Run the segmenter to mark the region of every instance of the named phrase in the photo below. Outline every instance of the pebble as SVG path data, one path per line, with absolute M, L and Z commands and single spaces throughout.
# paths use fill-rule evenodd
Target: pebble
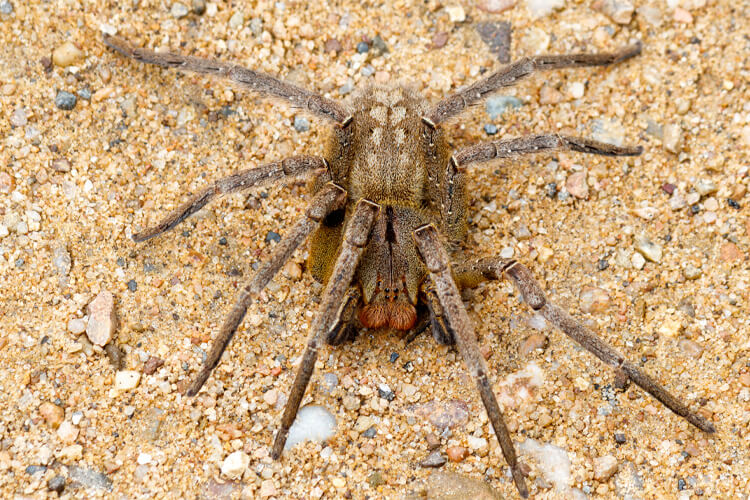
M 416 405 L 410 409 L 419 416 L 425 417 L 436 427 L 442 432 L 446 429 L 454 428 L 463 425 L 468 421 L 469 415 L 469 410 L 467 404 L 463 401 L 454 399 L 447 401 L 431 401 L 427 403 Z
M 515 97 L 511 96 L 497 95 L 488 98 L 485 104 L 485 108 L 491 120 L 495 120 L 507 110 L 510 108 L 513 109 L 518 109 L 523 105 L 523 101 Z
M 539 333 L 534 333 L 526 338 L 520 345 L 519 343 L 518 351 L 519 355 L 523 357 L 528 356 L 532 352 L 538 349 L 543 350 L 545 349 L 548 343 L 548 340 L 547 336 Z
M 449 34 L 444 31 L 440 31 L 435 34 L 432 39 L 432 48 L 437 49 L 443 48 L 446 44 L 449 38 Z
M 64 460 L 71 461 L 76 461 L 81 460 L 82 456 L 83 447 L 79 444 L 74 444 L 63 447 L 60 451 L 58 456 Z
M 178 19 L 185 17 L 190 12 L 187 6 L 179 2 L 174 2 L 171 7 L 170 12 L 172 16 Z
M 489 13 L 500 13 L 510 9 L 514 7 L 516 3 L 516 0 L 479 0 L 476 4 L 477 7 L 482 10 Z
M 116 370 L 121 370 L 124 365 L 124 353 L 118 346 L 113 343 L 109 343 L 103 347 L 110 363 Z
M 541 17 L 549 14 L 555 10 L 564 8 L 565 0 L 526 0 L 527 7 L 534 17 Z
M 469 452 L 465 447 L 459 446 L 451 446 L 446 449 L 446 454 L 449 460 L 453 462 L 460 462 L 464 460 L 468 456 Z
M 448 13 L 449 19 L 452 23 L 463 23 L 466 19 L 466 14 L 463 6 L 459 5 L 454 5 L 445 7 L 446 12 Z
M 14 186 L 14 179 L 6 172 L 0 172 L 0 193 L 6 193 L 4 194 L 10 193 Z
M 662 320 L 657 329 L 657 331 L 660 335 L 672 338 L 676 337 L 682 329 L 682 324 L 680 320 L 673 318 L 667 318 Z
M 648 261 L 656 263 L 660 263 L 662 256 L 662 247 L 658 244 L 652 241 L 651 239 L 644 235 L 639 235 L 634 238 L 634 246 L 637 252 L 639 252 Z
M 739 383 L 746 387 L 750 387 L 750 372 L 745 372 L 739 376 Z
M 485 456 L 489 449 L 489 444 L 487 439 L 470 435 L 467 438 L 467 443 L 473 452 L 481 456 Z
M 626 461 L 623 465 L 618 468 L 618 472 L 615 476 L 615 493 L 621 498 L 632 499 L 634 500 L 643 497 L 642 493 L 643 489 L 643 482 L 639 475 L 635 466 L 632 462 Z
M 259 492 L 261 498 L 266 498 L 274 496 L 278 494 L 276 487 L 272 480 L 266 478 L 260 485 L 260 494 Z
M 604 312 L 608 309 L 610 302 L 610 298 L 606 290 L 596 287 L 586 286 L 581 291 L 579 295 L 579 303 L 582 312 L 589 313 L 600 313 Z
M 15 109 L 10 118 L 10 122 L 12 126 L 17 127 L 22 127 L 26 125 L 28 121 L 27 118 L 27 112 L 25 108 L 21 107 Z
M 476 30 L 482 40 L 488 47 L 491 53 L 502 63 L 507 63 L 510 59 L 511 35 L 511 26 L 509 22 L 501 21 L 503 22 L 481 22 L 476 25 Z
M 642 5 L 636 9 L 637 15 L 645 21 L 649 25 L 656 28 L 662 25 L 663 19 L 662 11 L 658 8 L 650 5 Z
M 109 291 L 102 291 L 96 297 L 88 306 L 89 320 L 86 329 L 87 336 L 94 345 L 105 346 L 112 338 L 114 332 L 116 321 L 116 315 L 114 309 L 114 297 Z
M 679 124 L 668 124 L 663 127 L 663 133 L 662 142 L 666 150 L 675 154 L 679 154 L 682 150 L 682 130 Z
M 574 99 L 579 99 L 583 97 L 585 91 L 585 87 L 583 83 L 579 81 L 571 82 L 568 88 L 568 92 L 570 96 Z
M 640 270 L 644 268 L 646 261 L 646 259 L 639 253 L 634 253 L 631 258 L 631 265 L 633 269 L 635 269 Z
M 84 332 L 86 328 L 86 324 L 83 319 L 79 318 L 74 318 L 69 320 L 67 326 L 68 331 L 76 335 L 78 335 Z
M 367 481 L 371 488 L 375 488 L 385 483 L 385 481 L 380 471 L 375 471 L 368 476 Z
M 52 261 L 57 271 L 59 275 L 66 276 L 70 271 L 72 263 L 70 255 L 67 250 L 64 246 L 57 246 L 53 251 L 53 257 Z
M 743 252 L 732 242 L 726 242 L 722 244 L 720 251 L 720 257 L 722 261 L 727 262 L 731 262 L 737 260 L 743 260 L 744 256 Z
M 693 22 L 693 18 L 690 12 L 680 7 L 676 7 L 673 14 L 674 21 L 686 24 L 690 24 Z
M 238 29 L 243 25 L 244 21 L 244 16 L 242 12 L 238 11 L 233 14 L 229 20 L 229 27 L 232 29 Z
M 594 478 L 598 481 L 607 481 L 617 472 L 618 466 L 617 459 L 612 455 L 605 455 L 605 456 L 594 458 L 593 464 Z
M 314 405 L 309 405 L 300 409 L 290 429 L 286 444 L 284 449 L 289 449 L 301 442 L 307 441 L 324 442 L 330 439 L 335 434 L 336 428 L 336 419 L 325 407 Z
M 39 412 L 42 417 L 51 428 L 57 429 L 64 420 L 64 409 L 61 407 L 50 402 L 43 402 L 39 408 Z
M 79 430 L 71 422 L 67 421 L 63 421 L 60 425 L 57 430 L 57 435 L 63 443 L 68 444 L 74 443 L 78 436 Z
M 221 474 L 231 479 L 239 479 L 248 467 L 250 462 L 250 458 L 244 451 L 235 451 L 226 457 L 221 466 Z
M 427 468 L 434 468 L 443 466 L 447 461 L 445 457 L 438 451 L 433 451 L 419 463 L 421 466 Z
M 193 0 L 192 3 L 192 9 L 195 14 L 199 15 L 199 16 L 204 14 L 206 10 L 206 1 L 204 0 Z
M 427 443 L 428 449 L 433 450 L 437 449 L 440 445 L 440 440 L 436 434 L 432 432 L 429 432 L 425 437 L 425 439 Z
M 683 209 L 687 206 L 687 201 L 683 195 L 679 191 L 675 191 L 671 197 L 669 203 L 671 210 L 676 211 Z
M 95 488 L 110 491 L 112 490 L 112 481 L 104 474 L 92 468 L 73 466 L 68 466 L 68 474 L 71 481 L 88 488 Z
M 128 390 L 133 389 L 138 386 L 141 374 L 140 372 L 132 370 L 122 370 L 115 373 L 115 388 L 118 390 Z
M 71 164 L 68 160 L 63 158 L 64 159 L 57 159 L 52 162 L 52 167 L 54 171 L 59 172 L 69 172 L 71 168 Z
M 360 41 L 356 46 L 356 50 L 358 54 L 363 54 L 368 52 L 370 47 L 368 43 L 364 41 Z
M 572 195 L 580 199 L 587 199 L 589 194 L 588 186 L 586 180 L 586 171 L 576 172 L 568 176 L 565 183 L 567 191 Z
M 56 66 L 65 68 L 76 63 L 84 57 L 84 53 L 74 44 L 71 42 L 65 42 L 65 43 L 54 49 L 52 55 L 52 61 Z
M 324 50 L 326 53 L 331 52 L 339 52 L 343 50 L 343 47 L 339 41 L 335 38 L 332 38 L 325 41 Z
M 62 110 L 71 110 L 75 108 L 77 101 L 76 95 L 66 91 L 61 91 L 63 90 L 57 92 L 55 99 L 55 103 L 56 107 Z
M 497 126 L 493 124 L 485 124 L 483 128 L 486 134 L 489 135 L 495 135 L 498 131 Z
M 698 194 L 702 196 L 707 196 L 716 192 L 718 189 L 715 183 L 711 181 L 707 180 L 700 180 L 695 183 L 694 187 Z
M 541 88 L 539 102 L 542 104 L 556 104 L 562 101 L 563 97 L 562 93 L 555 88 L 549 85 L 544 84 Z
M 606 15 L 616 23 L 624 25 L 629 24 L 630 21 L 635 10 L 633 4 L 626 0 L 597 0 L 592 5 L 593 9 L 601 12 Z
M 47 467 L 43 465 L 28 465 L 24 470 L 25 473 L 29 475 L 33 475 L 42 472 L 42 473 L 46 471 Z
M 678 343 L 679 347 L 683 353 L 687 356 L 691 358 L 699 358 L 703 351 L 703 347 L 699 344 L 691 340 L 687 339 L 680 339 Z
M 296 131 L 301 132 L 307 132 L 310 128 L 310 123 L 308 119 L 304 117 L 300 116 L 294 116 L 294 127 Z
M 48 480 L 47 487 L 48 491 L 52 491 L 59 494 L 63 492 L 65 487 L 65 483 L 66 481 L 64 477 L 59 475 L 56 475 Z
M 150 356 L 144 364 L 142 371 L 144 375 L 151 375 L 156 372 L 157 369 L 164 365 L 164 361 L 158 357 L 154 356 Z
M 12 4 L 10 1 L 4 0 L 5 1 L 0 1 L 0 13 L 5 14 L 3 15 L 8 15 L 12 14 L 14 9 Z
M 692 264 L 687 264 L 683 270 L 683 275 L 686 279 L 690 280 L 694 280 L 699 279 L 702 273 L 701 269 L 697 267 Z
M 395 398 L 395 394 L 387 384 L 382 383 L 378 385 L 378 392 L 380 397 L 390 402 Z
M 355 411 L 359 409 L 361 405 L 361 401 L 360 401 L 359 397 L 350 394 L 346 394 L 342 399 L 342 403 L 345 408 L 350 411 Z

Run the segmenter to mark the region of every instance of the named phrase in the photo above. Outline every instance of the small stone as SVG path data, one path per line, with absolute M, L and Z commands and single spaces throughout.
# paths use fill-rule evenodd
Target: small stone
M 676 186 L 673 184 L 668 183 L 664 183 L 663 185 L 662 183 L 661 189 L 666 193 L 670 195 L 671 195 L 675 192 Z
M 663 136 L 662 141 L 665 149 L 675 154 L 679 154 L 682 149 L 682 130 L 679 124 L 666 124 L 663 129 Z
M 678 319 L 672 318 L 665 318 L 659 325 L 657 329 L 657 333 L 663 336 L 673 338 L 677 336 L 682 329 L 682 323 Z
M 112 294 L 107 291 L 102 291 L 96 297 L 88 306 L 89 320 L 86 330 L 87 337 L 94 345 L 105 346 L 112 338 L 116 323 L 116 315 L 114 309 L 114 299 Z
M 221 473 L 225 476 L 231 479 L 239 479 L 248 467 L 250 462 L 250 458 L 244 451 L 236 451 L 227 456 L 227 457 L 223 462 L 221 466 Z
M 583 97 L 585 91 L 585 87 L 583 83 L 579 81 L 571 83 L 568 88 L 568 92 L 570 96 L 574 99 L 579 99 Z
M 53 251 L 53 264 L 57 270 L 58 274 L 62 276 L 67 276 L 70 271 L 72 263 L 70 255 L 66 248 L 63 246 L 57 246 Z
M 726 242 L 721 245 L 720 251 L 720 257 L 722 261 L 727 262 L 732 262 L 738 260 L 743 260 L 744 256 L 743 252 L 732 242 Z
M 133 389 L 138 386 L 141 374 L 139 372 L 132 370 L 124 370 L 116 372 L 115 378 L 115 388 L 120 391 Z
M 482 22 L 478 23 L 475 29 L 484 43 L 487 45 L 491 53 L 502 63 L 507 63 L 510 59 L 511 33 L 511 26 L 509 22 L 500 21 L 502 22 Z
M 519 109 L 524 104 L 521 100 L 515 97 L 511 96 L 496 95 L 488 98 L 485 105 L 485 108 L 491 120 L 495 120 L 508 109 Z
M 142 371 L 144 375 L 151 375 L 155 373 L 157 369 L 164 365 L 164 361 L 158 357 L 154 356 L 150 356 L 144 364 Z
M 63 158 L 64 159 L 57 159 L 52 162 L 52 168 L 57 172 L 69 172 L 71 168 L 71 164 L 68 160 Z
M 64 409 L 50 402 L 43 402 L 39 408 L 39 413 L 49 426 L 54 429 L 58 429 L 64 418 Z
M 127 282 L 127 286 L 129 291 L 134 292 L 137 290 L 137 282 L 134 280 L 132 279 Z
M 28 120 L 27 119 L 27 113 L 25 108 L 19 107 L 11 114 L 10 121 L 11 125 L 15 127 L 22 127 L 26 125 Z
M 231 29 L 237 29 L 241 27 L 244 23 L 244 16 L 242 12 L 238 11 L 231 16 L 228 24 Z
M 55 103 L 56 107 L 62 110 L 71 110 L 75 108 L 77 101 L 76 95 L 66 91 L 58 91 L 55 98 Z
M 14 8 L 11 2 L 6 0 L 2 0 L 4 1 L 0 1 L 0 13 L 5 15 L 9 15 L 13 13 Z
M 587 199 L 589 192 L 586 180 L 586 172 L 582 171 L 583 172 L 576 172 L 570 175 L 566 180 L 566 188 L 569 193 L 579 199 Z
M 269 479 L 262 481 L 260 489 L 259 494 L 261 498 L 267 498 L 278 494 L 277 488 L 275 486 L 273 481 Z
M 606 455 L 604 456 L 595 458 L 593 462 L 594 477 L 597 481 L 604 482 L 608 480 L 617 472 L 618 466 L 617 459 L 612 455 Z
M 711 181 L 707 180 L 700 180 L 694 184 L 695 189 L 700 196 L 707 196 L 714 193 L 718 190 L 716 184 Z
M 301 132 L 307 132 L 310 128 L 310 123 L 308 119 L 304 117 L 300 116 L 295 116 L 294 121 L 294 127 L 296 131 Z
M 68 472 L 70 480 L 74 483 L 78 483 L 86 488 L 95 488 L 110 491 L 112 490 L 112 480 L 102 473 L 93 468 L 73 466 L 68 466 Z
M 750 387 L 750 372 L 746 372 L 742 374 L 741 374 L 738 379 L 740 384 L 746 387 Z
M 468 455 L 468 451 L 465 447 L 459 446 L 453 446 L 446 449 L 446 454 L 449 460 L 453 462 L 460 462 L 464 460 Z
M 691 340 L 687 339 L 680 339 L 678 343 L 679 347 L 684 354 L 689 357 L 694 358 L 699 358 L 703 351 L 703 347 L 699 344 Z
M 449 34 L 444 31 L 440 31 L 435 34 L 432 39 L 432 49 L 438 49 L 443 48 L 446 44 L 449 38 Z
M 679 191 L 675 191 L 671 197 L 669 201 L 670 208 L 674 211 L 681 210 L 687 206 L 687 201 Z
M 693 22 L 693 18 L 689 11 L 679 7 L 676 7 L 674 11 L 673 17 L 675 21 L 686 24 L 690 24 Z
M 357 45 L 356 47 L 357 53 L 362 54 L 366 53 L 368 52 L 370 47 L 368 43 L 364 41 L 360 41 Z
M 14 186 L 14 179 L 6 172 L 0 172 L 0 193 L 6 194 L 11 192 Z
M 47 487 L 48 491 L 52 491 L 59 494 L 63 492 L 65 487 L 65 479 L 63 476 L 57 475 L 48 480 Z
M 519 240 L 525 240 L 531 238 L 531 232 L 525 224 L 521 224 L 513 228 L 512 233 L 515 238 Z
M 663 20 L 662 11 L 658 8 L 648 5 L 642 5 L 636 9 L 639 18 L 643 19 L 647 24 L 653 27 L 658 27 L 662 24 Z
M 701 269 L 697 267 L 692 264 L 688 264 L 683 270 L 683 275 L 686 279 L 691 280 L 699 279 L 702 273 Z
M 637 252 L 638 252 L 647 260 L 651 262 L 658 263 L 661 261 L 662 255 L 662 247 L 658 244 L 652 241 L 651 239 L 644 235 L 639 235 L 634 238 L 634 246 Z
M 463 23 L 466 19 L 466 14 L 463 7 L 460 5 L 455 5 L 451 6 L 444 7 L 448 15 L 450 21 L 454 23 Z
M 630 21 L 635 10 L 633 5 L 628 0 L 597 0 L 592 5 L 593 9 L 601 12 L 606 15 L 616 23 L 624 25 L 629 24 Z
M 632 462 L 627 461 L 622 466 L 618 467 L 618 471 L 615 477 L 615 492 L 619 498 L 634 499 L 643 498 L 642 492 L 644 487 L 643 482 L 639 475 L 635 466 Z
M 359 397 L 353 395 L 347 394 L 342 399 L 342 403 L 347 410 L 351 411 L 355 411 L 359 409 L 361 404 Z
M 76 461 L 82 459 L 82 453 L 83 447 L 79 444 L 72 444 L 61 449 L 59 453 L 59 457 L 66 461 Z
M 551 13 L 555 10 L 563 8 L 565 5 L 565 0 L 526 0 L 527 7 L 534 17 L 541 17 Z
M 109 343 L 103 347 L 110 363 L 116 370 L 121 370 L 124 365 L 124 353 L 118 346 L 113 343 Z
M 488 451 L 489 447 L 488 441 L 484 438 L 472 436 L 471 435 L 467 437 L 467 443 L 473 452 L 481 456 L 485 456 Z
M 274 389 L 270 389 L 263 394 L 263 399 L 265 403 L 272 407 L 276 404 L 279 395 L 278 390 Z
M 595 287 L 585 286 L 579 294 L 579 302 L 581 310 L 586 313 L 600 313 L 604 312 L 608 309 L 610 302 L 609 296 L 606 290 Z
M 80 318 L 74 318 L 69 320 L 67 326 L 68 331 L 76 335 L 78 335 L 84 332 L 86 328 L 86 323 Z
M 539 102 L 542 104 L 555 104 L 560 103 L 563 99 L 563 94 L 553 87 L 545 84 L 541 87 Z
M 84 53 L 75 45 L 71 42 L 66 42 L 53 50 L 52 57 L 52 61 L 56 66 L 65 68 L 74 64 L 84 57 Z
M 486 12 L 491 13 L 500 13 L 510 9 L 514 7 L 516 3 L 516 0 L 479 0 L 476 4 L 478 8 Z
M 188 15 L 189 11 L 188 6 L 178 2 L 174 2 L 171 7 L 170 12 L 173 17 L 179 19 L 184 17 Z
M 380 397 L 390 402 L 395 398 L 395 394 L 387 384 L 382 383 L 378 385 L 378 392 Z
M 639 270 L 643 269 L 645 265 L 646 261 L 646 259 L 639 253 L 634 253 L 631 258 L 631 264 L 632 268 Z
M 427 468 L 434 468 L 443 466 L 447 461 L 445 457 L 438 451 L 433 451 L 424 459 L 420 463 L 421 466 Z
M 440 440 L 436 434 L 432 432 L 429 432 L 425 437 L 425 439 L 427 443 L 428 449 L 433 450 L 439 447 L 440 445 Z M 750 374 L 747 375 L 750 377 Z
M 526 338 L 518 347 L 518 352 L 520 356 L 525 357 L 529 355 L 532 352 L 538 349 L 540 350 L 544 350 L 548 344 L 548 340 L 547 336 L 539 333 L 534 333 Z
M 200 16 L 204 14 L 206 10 L 206 1 L 204 0 L 192 0 L 192 9 L 195 14 Z
M 385 483 L 384 479 L 380 471 L 375 471 L 369 475 L 367 481 L 371 488 L 375 488 Z
M 332 38 L 325 41 L 324 50 L 326 53 L 331 52 L 339 52 L 343 50 L 341 43 L 335 38 Z
M 63 421 L 60 425 L 57 430 L 57 434 L 61 441 L 66 444 L 70 444 L 74 443 L 78 436 L 79 431 L 71 422 L 67 421 Z
M 614 439 L 617 444 L 624 444 L 626 441 L 626 436 L 622 433 L 615 433 L 614 435 Z
M 46 472 L 47 468 L 46 466 L 42 465 L 30 465 L 25 468 L 25 473 L 33 476 L 34 474 Z

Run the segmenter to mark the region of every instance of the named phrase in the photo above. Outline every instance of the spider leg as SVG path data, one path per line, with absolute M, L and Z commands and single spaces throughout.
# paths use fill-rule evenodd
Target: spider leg
M 505 140 L 484 142 L 463 148 L 453 155 L 452 161 L 457 169 L 471 163 L 484 162 L 499 158 L 509 158 L 521 155 L 553 150 L 570 150 L 585 153 L 609 156 L 633 156 L 641 154 L 644 149 L 640 146 L 619 146 L 584 138 L 552 134 L 533 135 Z
M 354 321 L 356 313 L 361 297 L 361 293 L 358 287 L 351 287 L 348 291 L 343 299 L 336 317 L 336 321 L 332 324 L 325 340 L 328 345 L 338 345 L 353 336 Z
M 156 225 L 143 231 L 132 235 L 133 241 L 142 242 L 173 228 L 188 217 L 201 209 L 215 196 L 239 191 L 272 183 L 286 177 L 293 177 L 317 170 L 321 171 L 327 168 L 327 161 L 321 157 L 302 155 L 288 158 L 275 162 L 268 163 L 255 168 L 244 170 L 220 179 L 190 198 L 189 200 L 176 209 Z
M 437 125 L 462 112 L 471 105 L 485 98 L 490 94 L 504 87 L 512 86 L 525 77 L 537 71 L 564 68 L 610 65 L 626 60 L 639 54 L 643 46 L 638 42 L 612 53 L 551 55 L 543 55 L 523 58 L 502 68 L 498 71 L 437 103 L 428 111 L 423 120 L 433 128 Z
M 361 198 L 357 204 L 346 228 L 337 260 L 322 297 L 321 308 L 312 325 L 311 332 L 282 417 L 281 426 L 275 437 L 271 453 L 273 459 L 279 459 L 285 445 L 290 427 L 294 421 L 314 368 L 321 342 L 330 334 L 331 328 L 335 326 L 344 296 L 349 288 L 361 257 L 367 244 L 376 217 L 380 209 L 379 205 Z
M 533 276 L 530 270 L 513 259 L 490 258 L 456 266 L 456 274 L 461 277 L 457 281 L 469 285 L 486 280 L 497 280 L 504 274 L 511 279 L 522 295 L 525 302 L 534 310 L 538 312 L 548 321 L 605 363 L 613 367 L 619 377 L 625 376 L 651 395 L 674 413 L 682 417 L 696 427 L 706 432 L 712 433 L 716 430 L 713 424 L 701 416 L 691 411 L 687 406 L 639 368 L 627 360 L 618 352 L 597 335 L 560 308 L 548 301 L 542 288 Z
M 527 498 L 528 491 L 512 441 L 488 378 L 488 370 L 479 349 L 473 327 L 461 299 L 460 293 L 452 276 L 448 255 L 439 239 L 436 228 L 431 224 L 420 227 L 414 231 L 414 236 L 420 255 L 426 266 L 443 311 L 444 316 L 453 331 L 457 347 L 469 371 L 475 379 L 482 400 L 506 460 L 510 467 L 515 484 L 521 496 Z
M 289 235 L 278 244 L 270 258 L 260 267 L 249 284 L 245 286 L 240 296 L 213 343 L 200 371 L 187 391 L 188 397 L 197 394 L 213 370 L 217 366 L 224 351 L 231 340 L 245 315 L 247 309 L 255 298 L 265 287 L 286 261 L 291 257 L 295 250 L 328 214 L 344 206 L 348 194 L 342 188 L 335 184 L 329 182 L 317 194 L 308 207 L 304 215 L 291 230 Z
M 351 119 L 350 113 L 339 104 L 316 93 L 283 81 L 264 73 L 241 67 L 237 65 L 220 61 L 189 56 L 168 52 L 158 53 L 148 49 L 134 47 L 127 41 L 119 37 L 103 34 L 103 41 L 106 45 L 124 56 L 143 63 L 152 64 L 164 67 L 170 67 L 185 71 L 215 75 L 229 80 L 244 88 L 269 96 L 279 98 L 319 116 L 333 120 L 344 127 Z

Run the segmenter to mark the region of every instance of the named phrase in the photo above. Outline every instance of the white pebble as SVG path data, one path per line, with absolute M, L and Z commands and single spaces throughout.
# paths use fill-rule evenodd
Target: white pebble
M 68 321 L 67 328 L 71 333 L 78 335 L 82 333 L 86 330 L 86 325 L 82 318 L 75 318 Z
M 128 390 L 137 387 L 141 376 L 140 372 L 131 370 L 124 370 L 116 372 L 115 381 L 115 388 L 118 390 Z
M 114 309 L 114 299 L 112 294 L 107 291 L 102 291 L 97 296 L 88 306 L 89 314 L 89 321 L 86 328 L 86 332 L 87 336 L 94 345 L 105 346 L 111 339 L 114 331 L 116 319 Z
M 550 13 L 554 10 L 563 8 L 565 4 L 565 0 L 525 0 L 528 8 L 534 16 L 539 17 L 546 15 Z
M 617 459 L 612 455 L 606 455 L 595 459 L 594 460 L 594 476 L 597 481 L 606 481 L 617 471 L 618 467 Z
M 583 97 L 585 88 L 582 82 L 577 81 L 571 83 L 568 89 L 570 96 L 575 99 L 579 99 Z
M 309 440 L 319 442 L 324 442 L 331 438 L 335 433 L 336 427 L 336 419 L 325 407 L 314 405 L 309 405 L 300 409 L 294 422 L 290 429 L 285 449 L 289 449 L 293 447 L 297 444 Z
M 447 6 L 445 9 L 449 16 L 450 21 L 454 23 L 458 23 L 466 21 L 466 15 L 464 9 L 461 5 L 455 5 L 453 6 Z
M 223 462 L 221 466 L 221 473 L 225 476 L 231 479 L 239 479 L 247 468 L 249 466 L 250 458 L 247 454 L 242 451 L 236 451 L 227 456 L 227 457 Z
M 149 454 L 144 452 L 145 453 L 140 453 L 137 458 L 137 463 L 141 465 L 145 465 L 150 463 L 153 457 Z

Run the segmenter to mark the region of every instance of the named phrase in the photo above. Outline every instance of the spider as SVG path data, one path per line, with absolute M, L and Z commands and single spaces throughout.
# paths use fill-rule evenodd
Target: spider
M 611 156 L 640 155 L 642 147 L 617 146 L 589 139 L 555 134 L 541 134 L 479 143 L 451 153 L 441 125 L 498 90 L 540 70 L 609 65 L 627 60 L 641 53 L 640 42 L 611 53 L 534 56 L 520 59 L 433 105 L 410 87 L 394 84 L 367 87 L 343 104 L 260 72 L 219 61 L 136 48 L 119 37 L 104 35 L 104 43 L 124 56 L 145 63 L 223 77 L 241 87 L 279 99 L 330 122 L 333 126 L 323 157 L 302 155 L 244 170 L 219 180 L 194 196 L 153 227 L 132 236 L 139 243 L 171 229 L 219 195 L 310 175 L 313 198 L 303 215 L 245 287 L 213 343 L 201 369 L 187 391 L 188 397 L 197 394 L 217 364 L 252 302 L 303 242 L 310 238 L 308 269 L 326 287 L 272 447 L 271 457 L 279 459 L 311 377 L 322 344 L 336 345 L 355 336 L 358 330 L 389 328 L 414 336 L 428 329 L 439 344 L 455 344 L 474 380 L 520 496 L 527 497 L 528 489 L 509 433 L 491 385 L 488 369 L 479 349 L 474 329 L 461 299 L 460 290 L 507 276 L 515 285 L 528 306 L 616 371 L 618 380 L 635 383 L 675 413 L 706 433 L 715 432 L 714 425 L 698 414 L 564 310 L 550 302 L 529 269 L 514 259 L 492 257 L 470 262 L 452 262 L 451 256 L 467 234 L 466 169 L 473 164 L 551 150 L 565 150 Z

